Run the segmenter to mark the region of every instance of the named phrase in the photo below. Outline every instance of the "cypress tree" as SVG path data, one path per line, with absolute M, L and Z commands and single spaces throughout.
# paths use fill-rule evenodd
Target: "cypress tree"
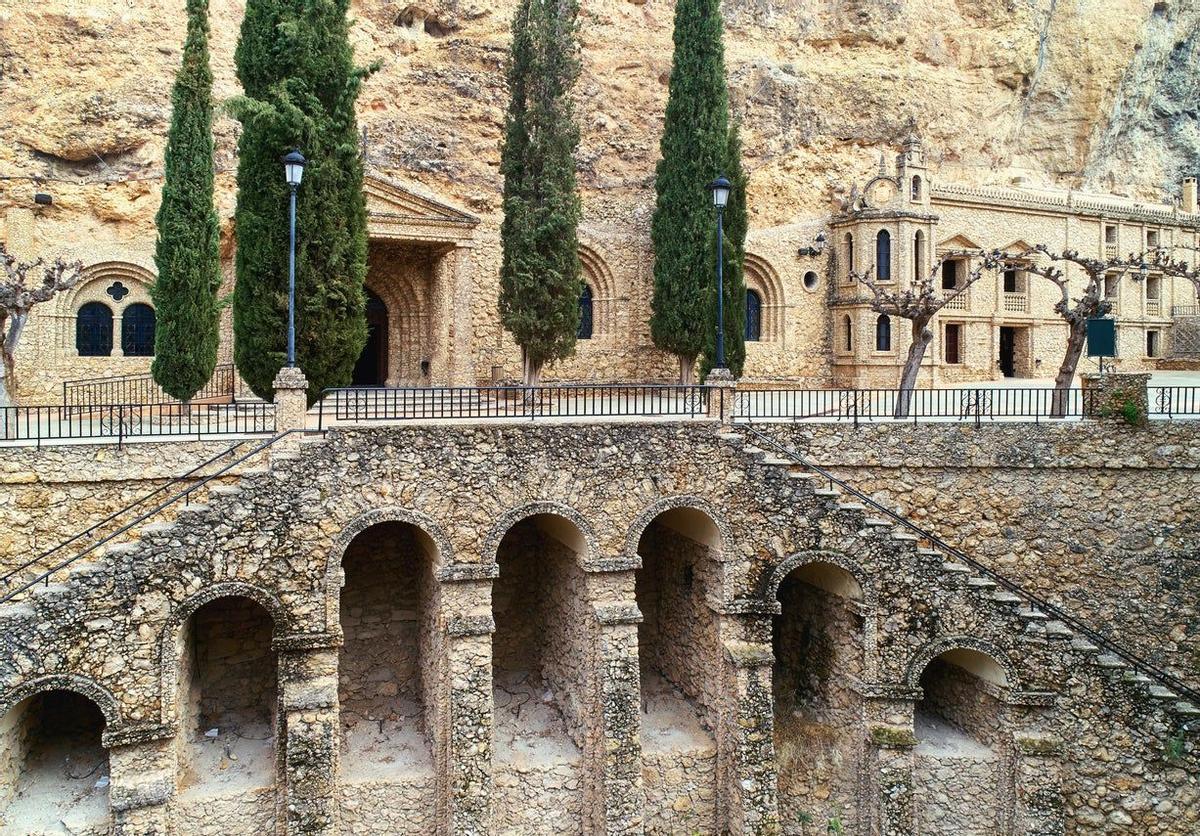
M 579 141 L 571 94 L 580 70 L 577 36 L 578 0 L 522 0 L 514 16 L 508 76 L 510 97 L 501 160 L 504 216 L 501 228 L 502 257 L 499 304 L 502 323 L 523 350 L 523 378 L 527 385 L 537 385 L 544 363 L 569 356 L 574 350 L 579 323 L 579 299 L 582 288 L 576 231 L 581 211 L 576 182 L 574 157 Z
M 366 214 L 354 106 L 363 80 L 372 70 L 354 67 L 346 17 L 349 0 L 248 0 L 234 62 L 245 94 L 231 103 L 231 110 L 244 125 L 239 144 L 238 197 L 235 217 L 238 241 L 234 303 L 235 359 L 240 373 L 255 392 L 265 398 L 273 397 L 272 380 L 285 361 L 287 329 L 288 191 L 280 158 L 292 146 L 301 149 L 309 161 L 298 193 L 296 276 L 296 360 L 309 382 L 309 401 L 314 402 L 324 388 L 347 385 L 366 340 L 364 281 L 366 270 Z
M 217 296 L 221 280 L 218 245 L 218 221 L 213 202 L 214 182 L 212 122 L 212 76 L 208 52 L 208 0 L 187 0 L 187 32 L 182 61 L 172 92 L 172 116 L 165 153 L 165 174 L 161 203 L 156 220 L 158 233 L 155 255 L 158 277 L 150 291 L 156 305 L 155 354 L 151 374 L 164 391 L 182 401 L 188 401 L 210 379 L 216 363 L 219 335 L 219 312 Z
M 739 125 L 732 121 L 728 136 L 726 160 L 723 170 L 731 185 L 730 195 L 723 215 L 723 258 L 724 314 L 726 364 L 734 378 L 740 378 L 744 370 L 745 346 L 746 289 L 744 279 L 744 258 L 748 221 L 746 198 L 747 177 L 742 163 Z M 715 362 L 715 331 L 710 331 L 706 341 L 702 361 L 702 371 L 706 376 Z M 716 307 L 710 309 L 707 321 L 716 322 Z M 714 291 L 710 296 L 715 302 L 716 295 Z
M 691 382 L 694 362 L 708 341 L 715 339 L 715 256 L 714 211 L 706 187 L 724 168 L 728 151 L 728 97 L 725 78 L 719 0 L 677 0 L 674 22 L 674 56 L 656 180 L 657 201 L 651 231 L 655 254 L 651 331 L 655 344 L 679 357 L 681 382 Z

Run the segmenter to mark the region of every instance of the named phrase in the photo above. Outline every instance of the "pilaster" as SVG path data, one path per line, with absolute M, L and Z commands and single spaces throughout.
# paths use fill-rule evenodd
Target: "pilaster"
M 165 836 L 171 832 L 169 804 L 175 793 L 175 755 L 172 743 L 174 732 L 169 726 L 133 727 L 105 733 L 102 743 L 108 751 L 110 776 L 109 797 L 113 836 Z
M 632 565 L 611 567 L 617 571 L 587 573 L 587 593 L 595 614 L 590 717 L 591 725 L 585 759 L 588 770 L 591 832 L 599 834 L 641 834 L 643 830 L 644 793 L 642 779 L 639 652 L 637 625 L 642 619 L 634 598 L 634 572 Z
M 338 832 L 338 805 L 336 791 L 339 745 L 338 657 L 336 646 L 301 647 L 299 643 L 285 640 L 276 642 L 279 660 L 279 687 L 280 691 L 278 727 L 283 741 L 281 764 L 286 831 L 287 836 L 335 836 Z
M 723 671 L 725 699 L 721 707 L 722 715 L 717 735 L 719 792 L 723 794 L 721 819 L 726 830 L 733 836 L 744 834 L 781 834 L 777 800 L 777 777 L 774 748 L 772 679 L 773 655 L 770 645 L 750 638 L 769 634 L 741 622 L 770 616 L 754 615 L 731 616 L 725 615 L 720 618 L 720 636 L 724 650 Z
M 1025 735 L 1017 733 L 1014 737 L 1013 755 L 1014 761 L 1013 836 L 1063 836 L 1066 830 L 1062 776 L 1062 743 L 1058 739 L 1042 735 Z
M 438 833 L 444 836 L 484 836 L 490 832 L 492 815 L 494 720 L 492 680 L 492 637 L 495 627 L 490 604 L 490 585 L 497 572 L 495 565 L 461 564 L 441 570 L 438 605 L 440 630 L 435 651 L 436 682 L 433 697 L 435 707 L 434 756 L 437 777 Z
M 914 793 L 915 746 L 917 742 L 913 723 L 916 695 L 908 689 L 897 687 L 887 690 L 891 693 L 867 696 L 864 705 L 867 735 L 867 749 L 863 779 L 865 832 L 875 836 L 916 836 Z

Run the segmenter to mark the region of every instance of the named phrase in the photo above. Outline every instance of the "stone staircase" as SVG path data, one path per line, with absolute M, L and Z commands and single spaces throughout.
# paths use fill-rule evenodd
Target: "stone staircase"
M 857 527 L 857 536 L 868 543 L 882 538 L 917 564 L 939 573 L 941 587 L 969 596 L 978 607 L 992 611 L 1010 624 L 1019 641 L 1049 643 L 1071 662 L 1088 666 L 1102 673 L 1111 683 L 1125 686 L 1171 715 L 1176 725 L 1189 725 L 1200 719 L 1200 704 L 1193 693 L 1183 695 L 1180 685 L 1169 687 L 1157 671 L 1145 670 L 1142 665 L 1113 646 L 1103 647 L 1101 642 L 1039 606 L 1032 595 L 990 573 L 926 543 L 926 539 L 898 520 L 872 514 L 863 497 L 850 494 L 849 489 L 810 468 L 800 456 L 790 457 L 783 446 L 758 431 L 723 431 L 719 437 L 742 448 L 756 466 L 796 485 L 800 493 L 810 492 L 815 501 L 823 504 L 826 514 L 839 517 Z
M 185 539 L 199 539 L 219 525 L 246 516 L 238 511 L 242 498 L 253 493 L 260 484 L 282 476 L 289 463 L 301 458 L 303 449 L 325 443 L 323 436 L 300 437 L 297 449 L 284 449 L 280 441 L 290 434 L 283 433 L 256 447 L 230 464 L 182 490 L 150 512 L 139 515 L 147 519 L 99 540 L 100 545 L 81 548 L 73 558 L 61 558 L 60 568 L 43 581 L 14 583 L 15 590 L 0 593 L 0 634 L 13 630 L 23 621 L 37 625 L 80 623 L 86 621 L 93 604 L 102 610 L 112 606 L 113 600 L 131 599 L 156 562 L 155 557 L 176 548 Z M 37 631 L 43 633 L 50 628 L 42 626 Z

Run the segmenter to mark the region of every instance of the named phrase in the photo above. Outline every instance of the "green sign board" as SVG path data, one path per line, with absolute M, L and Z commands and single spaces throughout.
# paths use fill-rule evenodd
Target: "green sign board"
M 1086 326 L 1087 344 L 1087 353 L 1089 357 L 1116 357 L 1116 320 L 1109 318 L 1092 318 L 1087 320 Z

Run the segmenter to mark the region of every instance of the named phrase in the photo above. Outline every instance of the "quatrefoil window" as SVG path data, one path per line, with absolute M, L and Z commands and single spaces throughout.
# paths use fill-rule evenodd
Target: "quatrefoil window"
M 131 291 L 120 281 L 115 281 L 112 285 L 107 288 L 106 292 L 114 301 L 119 302 Z

